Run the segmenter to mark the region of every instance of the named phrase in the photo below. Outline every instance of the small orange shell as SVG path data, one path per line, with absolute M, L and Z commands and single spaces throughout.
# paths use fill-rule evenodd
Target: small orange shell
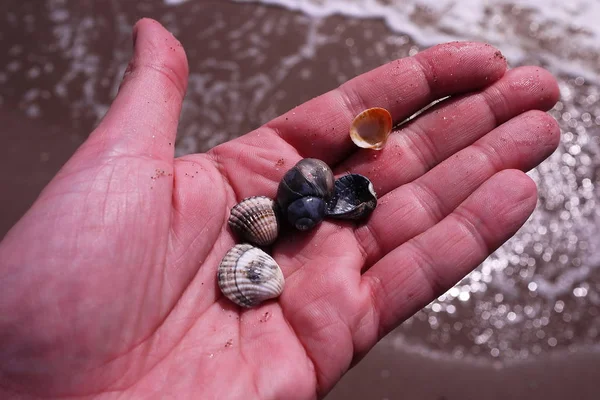
M 387 109 L 376 107 L 367 109 L 356 116 L 352 123 L 350 130 L 350 136 L 352 140 L 358 147 L 379 150 L 383 148 L 392 129 L 392 117 Z

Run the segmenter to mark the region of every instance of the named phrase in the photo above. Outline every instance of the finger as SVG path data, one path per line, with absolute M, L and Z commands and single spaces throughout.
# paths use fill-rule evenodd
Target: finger
M 389 110 L 395 123 L 401 121 L 438 98 L 479 89 L 488 85 L 500 78 L 506 71 L 506 61 L 498 50 L 488 44 L 465 42 L 455 42 L 435 46 L 413 56 L 397 60 L 375 69 L 347 82 L 336 89 L 300 106 L 271 122 L 268 126 L 278 132 L 284 140 L 294 146 L 302 156 L 319 158 L 331 164 L 337 163 L 341 157 L 354 148 L 349 136 L 350 123 L 359 112 L 371 107 L 382 107 Z
M 526 171 L 540 163 L 554 151 L 558 145 L 560 132 L 557 122 L 549 115 L 540 111 L 530 111 L 505 123 L 470 146 L 462 150 L 413 182 L 399 187 L 382 198 L 380 203 L 366 225 L 358 227 L 355 232 L 357 239 L 367 255 L 367 266 L 372 264 L 399 245 L 429 229 L 449 214 L 484 182 L 498 172 L 505 169 L 518 169 Z
M 338 173 L 350 171 L 368 176 L 373 183 L 378 195 L 382 196 L 399 186 L 415 179 L 451 155 L 469 145 L 504 122 L 527 110 L 548 110 L 557 102 L 559 93 L 556 81 L 550 73 L 539 67 L 522 67 L 507 72 L 501 79 L 481 92 L 444 102 L 391 135 L 385 148 L 376 153 L 363 151 L 356 153 L 336 169 Z
M 424 306 L 453 285 L 485 259 L 489 254 L 512 236 L 531 214 L 536 204 L 536 187 L 532 180 L 522 172 L 514 170 L 506 170 L 495 175 L 470 196 L 464 203 L 442 221 L 421 235 L 395 249 L 364 274 L 362 283 L 372 298 L 374 312 L 379 318 L 379 332 L 388 332 L 398 323 Z
M 91 153 L 114 156 L 137 156 L 172 162 L 174 151 L 174 143 L 181 106 L 187 83 L 188 68 L 184 49 L 175 37 L 154 20 L 142 19 L 135 25 L 133 33 L 134 45 L 134 53 L 127 69 L 118 94 L 104 118 L 83 146 L 86 159 Z
M 236 191 L 242 196 L 254 195 L 259 190 L 263 192 L 273 185 L 289 167 L 303 157 L 315 157 L 334 165 L 356 149 L 349 137 L 350 123 L 356 115 L 365 108 L 377 106 L 387 108 L 396 122 L 401 121 L 434 100 L 449 95 L 481 89 L 497 80 L 506 72 L 506 61 L 498 50 L 487 44 L 454 42 L 433 47 L 414 56 L 397 60 L 354 78 L 338 88 L 301 105 L 253 132 L 212 150 L 211 154 L 229 177 L 234 187 L 238 181 Z

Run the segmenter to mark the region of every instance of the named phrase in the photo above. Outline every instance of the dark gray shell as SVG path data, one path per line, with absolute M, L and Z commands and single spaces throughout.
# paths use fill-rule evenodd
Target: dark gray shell
M 238 305 L 244 307 L 254 307 L 267 300 L 278 297 L 282 293 L 284 285 L 284 276 L 279 266 L 273 258 L 261 249 L 248 244 L 238 244 L 231 248 L 224 256 L 218 268 L 217 277 L 219 288 L 226 297 Z
M 303 230 L 309 229 L 320 223 L 325 216 L 326 204 L 334 193 L 334 176 L 332 171 L 326 163 L 318 159 L 306 158 L 299 161 L 296 165 L 286 172 L 279 185 L 277 193 L 277 202 L 282 213 L 289 222 L 298 229 Z
M 243 200 L 232 208 L 228 222 L 232 230 L 247 241 L 259 246 L 267 246 L 273 243 L 277 239 L 279 232 L 279 223 L 274 201 L 268 197 L 264 196 L 254 196 Z
M 334 195 L 328 203 L 326 213 L 328 217 L 334 218 L 356 220 L 361 219 L 369 215 L 375 208 L 377 204 L 377 196 L 370 180 L 364 176 L 359 174 L 349 174 L 341 177 L 335 181 L 335 191 Z

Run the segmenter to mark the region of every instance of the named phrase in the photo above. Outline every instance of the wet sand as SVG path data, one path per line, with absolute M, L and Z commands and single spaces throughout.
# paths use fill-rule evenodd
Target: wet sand
M 446 356 L 436 357 L 431 355 L 394 348 L 383 341 L 355 368 L 350 371 L 326 398 L 328 400 L 361 399 L 393 400 L 397 399 L 438 400 L 530 400 L 534 399 L 547 400 L 581 399 L 588 400 L 598 399 L 597 380 L 598 354 L 581 353 L 545 354 L 530 360 L 503 366 L 499 364 L 477 361 L 467 361 Z
M 96 1 L 45 2 L 8 0 L 0 4 L 0 54 L 5 54 L 0 73 L 0 120 L 4 142 L 0 155 L 0 238 L 19 219 L 42 189 L 94 127 L 109 105 L 130 55 L 130 26 L 143 15 L 159 20 L 181 40 L 188 53 L 191 75 L 176 146 L 178 154 L 201 152 L 261 125 L 270 119 L 360 73 L 393 59 L 415 53 L 420 48 L 406 35 L 391 35 L 383 23 L 377 20 L 356 21 L 338 16 L 318 21 L 277 8 L 216 1 L 191 2 L 175 8 L 164 6 L 161 1 L 108 2 Z M 541 341 L 538 327 L 517 327 L 502 337 L 504 330 L 488 325 L 474 305 L 494 302 L 495 295 L 491 290 L 454 301 L 456 311 L 448 314 L 426 310 L 383 340 L 331 393 L 327 399 L 565 399 L 596 399 L 594 387 L 600 355 L 584 349 L 597 343 L 598 305 L 578 303 L 571 295 L 563 298 L 563 309 L 586 309 L 590 314 L 575 325 L 565 318 L 561 325 L 548 316 L 532 317 L 532 322 L 551 319 Z M 492 328 L 491 340 L 497 339 L 499 344 L 473 345 L 473 331 L 452 330 L 458 321 L 463 326 L 480 325 L 482 333 Z M 553 115 L 559 118 L 582 97 L 589 98 L 595 87 L 564 82 L 576 95 Z M 563 340 L 547 343 L 554 331 L 569 331 L 571 325 L 583 326 Z M 527 342 L 518 353 L 524 357 L 503 356 L 514 343 Z M 531 301 L 529 294 L 511 300 L 510 309 Z M 589 104 L 592 122 L 598 113 L 596 102 Z M 508 309 L 488 321 L 506 321 Z M 495 350 L 502 349 L 501 357 L 489 356 Z M 369 37 L 378 39 L 375 47 Z M 431 317 L 438 318 L 434 327 Z M 451 335 L 443 329 L 450 327 Z
M 4 236 L 7 231 L 12 227 L 31 205 L 43 188 L 52 178 L 76 149 L 81 142 L 65 133 L 70 131 L 71 126 L 56 124 L 51 125 L 23 116 L 21 112 L 4 108 L 0 110 L 0 122 L 2 126 L 2 139 L 5 143 L 0 154 L 0 186 L 2 193 L 0 197 L 0 237 Z

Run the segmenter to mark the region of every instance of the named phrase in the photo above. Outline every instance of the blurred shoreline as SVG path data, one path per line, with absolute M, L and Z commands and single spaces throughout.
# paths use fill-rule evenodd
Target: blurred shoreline
M 591 400 L 597 398 L 597 376 L 596 369 L 600 354 L 597 346 L 591 351 L 567 351 L 547 353 L 532 359 L 505 364 L 478 359 L 471 362 L 445 355 L 436 356 L 428 350 L 415 352 L 405 347 L 399 348 L 389 345 L 385 339 L 354 368 L 350 370 L 326 398 L 330 400 L 345 399 L 421 399 L 434 400 L 475 399 L 498 400 L 525 400 L 538 399 L 549 400 L 578 399 Z

